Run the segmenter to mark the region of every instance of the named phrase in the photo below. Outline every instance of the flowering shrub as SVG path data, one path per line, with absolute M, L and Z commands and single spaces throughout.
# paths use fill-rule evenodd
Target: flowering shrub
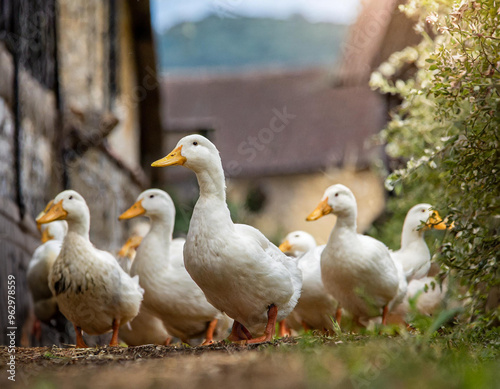
M 438 210 L 447 210 L 450 223 L 454 223 L 454 229 L 445 236 L 440 251 L 439 259 L 444 272 L 455 273 L 465 292 L 462 297 L 467 297 L 466 317 L 472 322 L 490 325 L 499 322 L 498 298 L 493 292 L 499 288 L 498 254 L 500 250 L 499 232 L 500 228 L 499 196 L 500 86 L 500 2 L 494 0 L 472 1 L 432 0 L 411 0 L 400 9 L 409 16 L 417 19 L 416 29 L 421 33 L 423 38 L 420 44 L 394 54 L 372 74 L 370 82 L 372 88 L 401 97 L 402 103 L 392 114 L 392 119 L 380 135 L 390 156 L 405 161 L 405 165 L 391 173 L 386 180 L 386 187 L 410 202 L 426 193 Z M 394 74 L 409 62 L 417 68 L 414 74 L 409 80 L 394 80 Z

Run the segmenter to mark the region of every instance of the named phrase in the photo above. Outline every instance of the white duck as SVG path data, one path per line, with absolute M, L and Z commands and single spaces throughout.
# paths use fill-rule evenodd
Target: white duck
M 95 335 L 113 331 L 110 346 L 118 346 L 118 330 L 120 326 L 128 322 L 138 314 L 143 292 L 139 285 L 137 277 L 133 279 L 121 268 L 116 260 L 110 253 L 96 249 L 89 240 L 90 216 L 88 207 L 82 196 L 73 190 L 66 190 L 57 195 L 51 208 L 36 222 L 43 224 L 59 220 L 68 220 L 68 232 L 63 242 L 61 251 L 52 268 L 49 277 L 49 286 L 57 301 L 60 310 L 66 318 L 72 322 L 76 333 L 76 347 L 87 347 L 83 339 L 82 330 L 91 335 Z
M 405 321 L 405 316 L 410 312 L 410 299 L 416 298 L 416 309 L 421 313 L 425 315 L 433 315 L 438 309 L 443 307 L 448 288 L 447 287 L 447 282 L 446 278 L 440 286 L 438 282 L 434 277 L 422 277 L 424 278 L 411 280 L 408 285 L 408 290 L 403 302 L 396 307 L 393 312 L 396 315 L 400 316 L 401 320 Z
M 170 345 L 171 339 L 161 320 L 148 311 L 142 303 L 137 316 L 127 325 L 121 326 L 119 334 L 121 339 L 129 346 L 137 346 L 147 344 L 161 344 Z M 146 234 L 148 233 L 150 227 L 149 223 L 139 222 L 134 225 L 131 236 L 122 247 L 119 253 L 120 266 L 129 274 L 131 265 L 135 257 L 137 248 Z
M 208 302 L 204 294 L 190 276 L 184 267 L 183 256 L 184 239 L 172 239 L 175 217 L 175 208 L 172 200 L 166 192 L 158 189 L 150 189 L 141 193 L 138 197 L 136 203 L 120 216 L 121 220 L 143 215 L 151 219 L 151 228 L 140 245 L 131 268 L 131 274 L 140 276 L 141 285 L 145 290 L 143 305 L 151 312 L 162 320 L 169 334 L 180 338 L 183 342 L 188 343 L 190 339 L 205 336 L 205 345 L 212 342 L 215 334 L 223 338 L 229 325 L 229 319 Z
M 42 321 L 47 322 L 57 314 L 58 308 L 56 300 L 49 287 L 48 278 L 51 269 L 61 249 L 62 243 L 67 231 L 67 225 L 66 221 L 55 221 L 41 226 L 40 227 L 42 235 L 41 239 L 42 243 L 35 251 L 28 266 L 27 275 L 28 286 L 33 297 L 35 314 L 38 319 Z M 47 206 L 46 211 L 51 207 L 52 201 Z M 46 212 L 44 211 L 38 216 L 40 217 Z
M 289 233 L 282 242 L 279 247 L 285 254 L 290 255 L 295 257 L 299 257 L 306 252 L 315 248 L 317 244 L 313 236 L 307 232 L 298 230 Z
M 321 255 L 321 267 L 322 279 L 325 287 L 340 304 L 343 308 L 352 313 L 356 321 L 363 320 L 382 315 L 382 323 L 386 324 L 387 313 L 396 299 L 404 297 L 404 292 L 398 289 L 405 276 L 400 276 L 396 266 L 390 255 L 389 249 L 381 242 L 368 236 L 357 234 L 356 229 L 357 206 L 355 197 L 346 186 L 338 184 L 329 187 L 325 192 L 322 200 L 315 210 L 305 219 L 311 221 L 316 220 L 325 215 L 332 213 L 337 216 L 337 220 L 326 245 Z M 340 321 L 340 306 L 337 310 L 337 320 Z
M 431 264 L 431 257 L 430 252 L 424 239 L 424 231 L 432 228 L 440 230 L 444 230 L 448 227 L 436 211 L 433 210 L 431 204 L 422 204 L 417 204 L 408 211 L 403 226 L 401 240 L 401 249 L 391 253 L 394 260 L 401 264 L 408 280 L 424 278 L 428 274 Z
M 297 303 L 301 289 L 301 273 L 293 259 L 286 256 L 259 231 L 251 226 L 233 223 L 227 206 L 224 173 L 218 150 L 208 139 L 199 135 L 190 135 L 181 139 L 174 150 L 164 158 L 152 164 L 154 166 L 184 165 L 196 173 L 200 189 L 200 196 L 194 209 L 184 250 L 184 260 L 187 271 L 204 292 L 209 302 L 235 320 L 229 340 L 243 340 L 253 343 L 271 340 L 274 334 L 276 321 L 280 321 L 288 316 Z
M 303 279 L 302 290 L 301 295 L 297 304 L 291 315 L 292 319 L 302 324 L 304 330 L 318 329 L 319 330 L 329 330 L 333 328 L 331 317 L 335 314 L 338 304 L 335 300 L 332 295 L 325 290 L 321 276 L 321 255 L 326 245 L 316 246 L 316 242 L 313 236 L 303 231 L 295 231 L 288 234 L 285 239 L 279 247 L 283 251 L 287 253 L 292 253 L 298 257 L 298 267 L 302 271 Z

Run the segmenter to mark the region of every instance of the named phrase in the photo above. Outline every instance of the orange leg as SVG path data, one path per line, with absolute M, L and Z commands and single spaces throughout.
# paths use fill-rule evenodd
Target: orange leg
M 169 346 L 171 343 L 172 339 L 173 338 L 169 337 L 165 340 L 164 344 L 165 346 Z
M 83 338 L 82 331 L 80 327 L 78 327 L 74 324 L 73 323 L 76 336 L 76 348 L 88 348 Z
M 286 322 L 286 320 L 283 320 L 279 322 L 279 336 L 282 337 L 287 337 L 291 336 L 291 331 Z
M 301 323 L 303 328 L 305 332 L 311 331 L 311 328 L 303 319 Z
M 382 325 L 386 325 L 387 323 L 387 317 L 389 310 L 388 305 L 384 306 L 383 310 L 382 321 Z
M 342 310 L 341 306 L 339 305 L 337 308 L 335 316 L 336 321 L 340 328 L 341 323 L 342 311 Z
M 268 311 L 268 322 L 263 336 L 249 340 L 247 343 L 258 343 L 271 341 L 275 331 L 276 320 L 277 320 L 278 309 L 275 305 L 271 305 L 271 306 Z
M 232 330 L 228 338 L 226 338 L 230 341 L 235 342 L 249 339 L 243 332 L 243 327 L 240 322 L 234 321 L 233 323 Z
M 231 332 L 227 339 L 232 342 L 238 341 L 240 340 L 238 334 L 238 327 L 240 324 L 239 322 L 235 321 L 234 320 Z
M 33 327 L 32 332 L 36 339 L 39 341 L 41 340 L 42 332 L 41 321 L 37 318 L 36 317 L 33 323 Z
M 240 327 L 242 335 L 241 336 L 245 339 L 249 340 L 253 338 L 251 334 L 245 326 L 241 324 L 241 327 Z
M 206 338 L 204 342 L 203 341 L 202 346 L 209 345 L 213 343 L 213 337 L 216 327 L 218 320 L 219 319 L 214 319 L 208 324 L 206 332 Z
M 111 340 L 109 346 L 113 347 L 119 345 L 118 340 L 118 334 L 120 325 L 120 321 L 116 319 L 114 319 L 112 324 L 113 332 Z

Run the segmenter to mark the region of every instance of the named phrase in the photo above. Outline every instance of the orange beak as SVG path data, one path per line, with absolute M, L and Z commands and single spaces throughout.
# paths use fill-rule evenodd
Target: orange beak
M 173 150 L 173 151 L 163 158 L 156 161 L 151 164 L 151 166 L 156 167 L 163 167 L 177 165 L 183 165 L 186 161 L 187 159 L 181 154 L 182 146 L 182 145 Z
M 50 200 L 46 206 L 44 210 L 37 215 L 36 220 L 40 219 L 50 208 L 53 204 L 53 200 Z M 37 222 L 37 229 L 40 231 L 38 232 L 42 232 L 41 229 L 41 224 Z M 43 240 L 43 232 L 42 235 L 42 242 L 45 243 Z
M 446 224 L 437 211 L 433 211 L 433 214 L 431 215 L 426 223 L 426 227 L 430 228 L 428 229 L 444 230 L 453 228 L 453 223 L 449 226 Z
M 122 257 L 130 256 L 128 254 L 132 251 L 130 250 L 134 250 L 139 246 L 142 241 L 143 237 L 135 235 L 131 237 L 130 237 L 122 247 L 119 252 L 118 255 Z
M 287 239 L 281 243 L 279 247 L 279 249 L 283 252 L 287 252 L 291 251 L 292 247 L 289 241 Z
M 64 200 L 62 200 L 57 203 L 52 205 L 41 217 L 37 218 L 37 223 L 42 224 L 49 223 L 58 220 L 63 220 L 67 218 L 68 214 L 66 210 L 65 211 L 62 205 L 63 201 Z
M 127 210 L 119 216 L 119 220 L 131 219 L 132 218 L 143 215 L 146 211 L 143 207 L 142 204 L 142 200 L 140 200 L 135 203 Z
M 42 233 L 41 241 L 42 243 L 46 243 L 48 241 L 53 239 L 53 238 L 48 231 L 48 228 L 45 228 Z
M 316 208 L 306 219 L 306 221 L 313 221 L 317 220 L 322 217 L 333 212 L 333 211 L 332 207 L 328 205 L 328 198 L 326 198 L 320 202 Z

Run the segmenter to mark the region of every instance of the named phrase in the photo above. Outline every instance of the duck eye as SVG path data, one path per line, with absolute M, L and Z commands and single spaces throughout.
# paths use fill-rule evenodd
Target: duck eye
M 154 195 L 151 195 L 148 197 L 153 198 L 154 198 Z
M 198 145 L 198 143 L 199 142 L 195 141 L 194 140 L 193 145 L 197 146 L 195 145 Z
M 70 200 L 74 198 L 73 197 L 72 194 L 69 198 Z
M 426 210 L 424 209 L 420 212 L 425 213 Z
M 339 194 L 337 193 L 335 193 L 335 197 L 338 197 Z
M 295 235 L 296 238 L 300 237 L 298 236 L 300 235 Z

